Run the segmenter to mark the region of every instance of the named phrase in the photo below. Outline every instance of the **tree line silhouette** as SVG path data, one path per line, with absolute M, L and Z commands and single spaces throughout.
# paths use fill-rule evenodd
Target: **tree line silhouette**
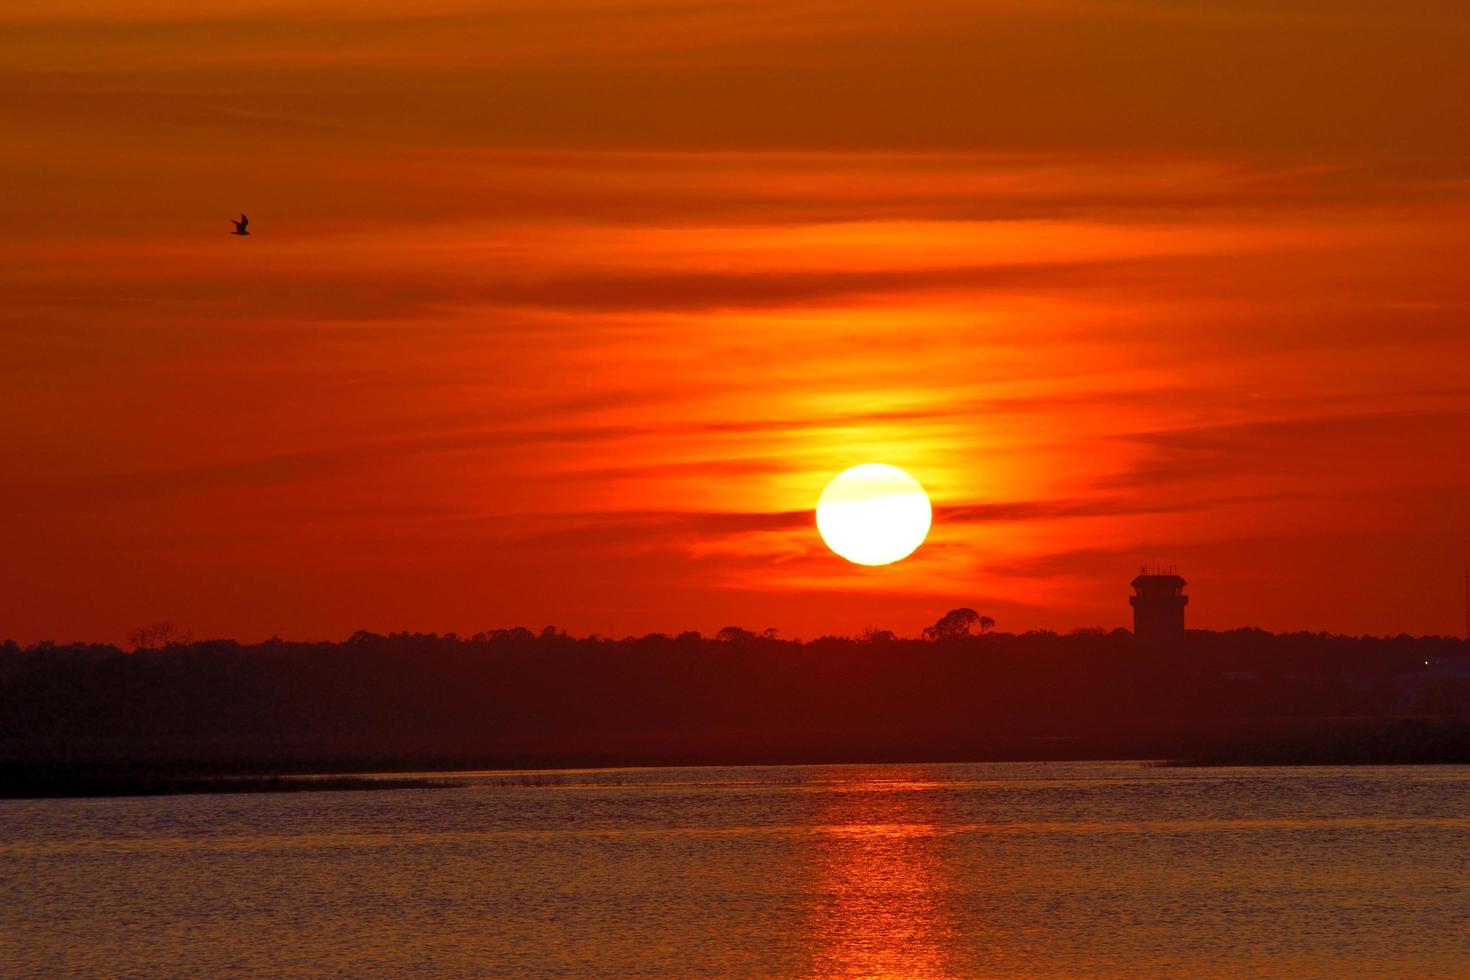
M 1447 637 L 1355 637 L 1256 630 L 1191 631 L 1173 649 L 1144 648 L 1127 630 L 1003 633 L 972 610 L 955 610 L 913 640 L 869 627 L 856 638 L 827 636 L 805 642 L 732 626 L 708 638 L 692 632 L 623 638 L 573 637 L 554 627 L 498 629 L 472 635 L 358 632 L 341 642 L 190 640 L 176 626 L 139 632 L 132 651 L 99 644 L 0 645 L 0 762 L 11 765 L 160 764 L 248 770 L 708 762 L 794 762 L 1126 757 L 1330 761 L 1348 751 L 1347 761 L 1451 761 L 1470 744 L 1463 721 L 1470 706 L 1470 680 L 1430 679 L 1439 665 L 1465 659 L 1466 643 Z

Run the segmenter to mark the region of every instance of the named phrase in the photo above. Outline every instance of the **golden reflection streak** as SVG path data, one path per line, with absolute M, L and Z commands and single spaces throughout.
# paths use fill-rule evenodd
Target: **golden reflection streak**
M 936 814 L 935 784 L 906 780 L 900 771 L 889 775 L 867 776 L 841 788 L 818 816 L 817 834 L 820 872 L 812 897 L 811 924 L 812 974 L 821 977 L 932 978 L 954 976 L 947 964 L 951 930 L 941 901 L 948 884 L 937 848 L 939 829 Z

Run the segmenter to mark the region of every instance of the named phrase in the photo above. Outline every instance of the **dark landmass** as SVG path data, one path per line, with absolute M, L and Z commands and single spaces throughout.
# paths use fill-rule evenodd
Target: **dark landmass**
M 1427 765 L 1470 764 L 1470 718 L 1330 718 L 1322 719 L 1282 719 L 1271 725 L 1241 724 L 1236 730 L 1199 741 L 1197 748 L 1183 757 L 1168 759 L 1164 764 L 1178 766 L 1382 765 Z
M 931 640 L 822 638 L 802 644 L 730 629 L 712 639 L 690 634 L 610 640 L 514 629 L 473 636 L 359 633 L 340 643 L 206 641 L 129 652 L 107 645 L 0 645 L 0 796 L 33 795 L 43 782 L 121 792 L 130 783 L 157 791 L 217 791 L 228 776 L 234 792 L 273 787 L 272 778 L 294 773 L 408 772 L 622 765 L 1122 759 L 1183 760 L 1200 764 L 1470 763 L 1470 649 L 1462 639 L 1192 631 L 1170 647 L 1143 647 L 1127 631 L 977 635 Z M 109 768 L 122 778 L 86 776 Z
M 339 775 L 311 776 L 280 774 L 244 775 L 213 774 L 201 771 L 140 767 L 55 765 L 38 762 L 0 764 L 0 799 L 178 795 L 189 794 L 360 791 L 447 788 L 463 785 L 449 778 L 425 777 Z

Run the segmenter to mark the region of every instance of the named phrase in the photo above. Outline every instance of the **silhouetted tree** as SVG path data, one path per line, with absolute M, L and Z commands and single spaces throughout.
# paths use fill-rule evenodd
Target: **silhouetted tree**
M 189 632 L 168 621 L 160 621 L 133 629 L 127 636 L 135 650 L 153 650 L 175 645 L 187 645 L 192 638 Z
M 981 617 L 974 609 L 963 607 L 950 611 L 934 624 L 923 631 L 924 638 L 935 641 L 959 638 L 970 636 L 977 628 L 985 630 L 988 617 Z M 988 626 L 995 625 L 992 619 Z
M 715 639 L 722 642 L 728 642 L 754 639 L 758 635 L 753 632 L 737 626 L 726 626 L 717 632 Z
M 878 629 L 870 625 L 861 630 L 857 638 L 859 642 L 872 644 L 892 642 L 897 639 L 896 635 L 892 630 Z

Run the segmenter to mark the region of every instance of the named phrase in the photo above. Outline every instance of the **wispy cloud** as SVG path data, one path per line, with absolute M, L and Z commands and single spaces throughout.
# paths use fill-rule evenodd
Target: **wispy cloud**
M 1121 584 L 1139 559 L 1177 559 L 1202 586 L 1195 622 L 1304 626 L 1302 607 L 1249 577 L 1270 557 L 1293 583 L 1317 574 L 1362 588 L 1310 608 L 1328 628 L 1442 630 L 1459 605 L 1364 600 L 1370 569 L 1418 550 L 1454 565 L 1470 472 L 1455 449 L 1470 426 L 1464 263 L 1470 214 L 1467 142 L 1463 11 L 1446 3 L 1408 10 L 1364 3 L 960 2 L 613 0 L 247 3 L 243 0 L 17 0 L 0 11 L 0 452 L 0 523 L 15 571 L 0 573 L 0 619 L 26 638 L 47 633 L 78 590 L 95 597 L 66 633 L 106 636 L 161 614 L 215 633 L 269 634 L 297 615 L 319 634 L 405 624 L 444 629 L 527 620 L 603 631 L 602 610 L 619 609 L 626 630 L 719 626 L 745 614 L 806 634 L 878 621 L 911 632 L 955 601 L 1005 610 L 1011 626 L 1122 622 Z M 835 471 L 871 459 L 905 466 L 934 496 L 935 529 L 914 559 L 878 572 L 845 565 L 812 532 L 811 505 Z M 229 238 L 226 217 L 248 210 L 255 236 Z M 1427 596 L 1444 570 L 1412 569 Z

